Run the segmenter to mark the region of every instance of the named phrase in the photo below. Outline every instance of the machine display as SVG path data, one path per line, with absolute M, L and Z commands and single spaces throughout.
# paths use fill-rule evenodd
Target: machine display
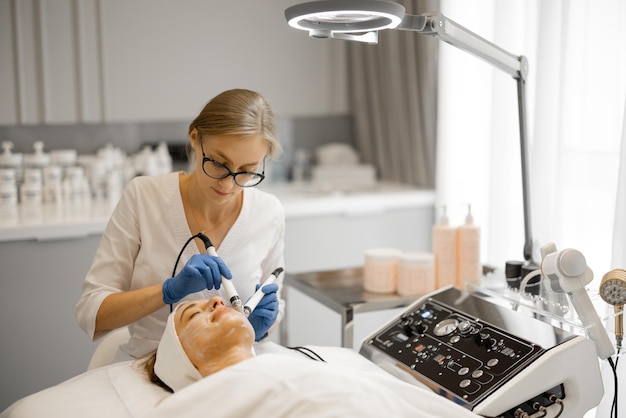
M 524 417 L 543 411 L 550 416 L 581 416 L 600 402 L 603 392 L 598 358 L 593 341 L 566 331 L 541 320 L 510 309 L 477 292 L 468 293 L 450 286 L 419 299 L 400 315 L 365 340 L 361 347 L 361 354 L 398 377 L 411 382 L 420 382 L 440 394 L 480 415 L 491 417 Z

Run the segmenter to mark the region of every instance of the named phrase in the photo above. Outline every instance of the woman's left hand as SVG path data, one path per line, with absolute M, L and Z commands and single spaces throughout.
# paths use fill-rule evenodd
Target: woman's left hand
M 264 297 L 263 297 L 257 306 L 251 313 L 248 318 L 254 329 L 255 333 L 255 341 L 259 341 L 266 336 L 270 328 L 276 320 L 279 310 L 279 304 L 277 295 L 278 285 L 274 283 L 263 286 Z M 260 287 L 257 283 L 256 290 Z

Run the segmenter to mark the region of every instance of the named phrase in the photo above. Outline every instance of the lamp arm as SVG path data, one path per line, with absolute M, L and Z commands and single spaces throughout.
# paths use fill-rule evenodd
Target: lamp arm
M 415 31 L 425 35 L 430 35 L 478 57 L 488 62 L 516 78 L 527 78 L 528 68 L 528 63 L 519 56 L 510 53 L 493 43 L 485 39 L 438 12 L 434 12 L 415 16 L 406 14 L 396 29 L 400 30 Z
M 524 243 L 523 254 L 526 261 L 533 262 L 533 253 L 531 212 L 531 208 L 529 172 L 529 158 L 528 151 L 527 128 L 526 101 L 526 81 L 524 76 L 516 79 L 517 83 L 518 97 L 518 114 L 520 137 L 520 149 L 523 205 L 524 225 L 525 242 Z M 523 62 L 527 61 L 525 57 L 521 55 L 520 60 Z
M 430 35 L 482 59 L 509 74 L 517 81 L 518 103 L 518 112 L 520 139 L 524 225 L 525 242 L 523 251 L 525 260 L 532 261 L 532 237 L 528 163 L 526 99 L 526 80 L 528 72 L 528 61 L 526 57 L 512 54 L 491 42 L 481 37 L 440 13 L 436 12 L 419 15 L 405 15 L 396 29 L 417 32 L 424 35 Z

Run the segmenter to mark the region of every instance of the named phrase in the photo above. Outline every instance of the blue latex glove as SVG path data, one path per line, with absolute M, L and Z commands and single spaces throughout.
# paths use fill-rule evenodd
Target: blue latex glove
M 193 255 L 177 275 L 164 281 L 162 289 L 163 301 L 167 304 L 173 304 L 189 294 L 201 291 L 205 289 L 220 289 L 223 275 L 227 279 L 232 279 L 232 274 L 224 262 L 221 258 L 202 253 Z
M 270 328 L 276 320 L 279 310 L 279 304 L 277 296 L 278 284 L 272 283 L 263 287 L 264 296 L 263 297 L 257 306 L 250 314 L 248 318 L 254 329 L 255 333 L 255 341 L 259 341 L 266 336 Z M 259 289 L 259 285 L 257 283 L 255 291 Z

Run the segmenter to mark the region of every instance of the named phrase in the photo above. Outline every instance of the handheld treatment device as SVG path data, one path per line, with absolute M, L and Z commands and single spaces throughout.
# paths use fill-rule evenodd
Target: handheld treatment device
M 244 310 L 244 314 L 247 318 L 252 311 L 253 311 L 264 296 L 263 287 L 275 282 L 280 275 L 283 271 L 283 267 L 279 267 L 273 271 L 269 277 L 265 280 L 259 288 L 253 295 L 246 303 L 243 308 Z
M 593 305 L 585 288 L 593 279 L 593 271 L 587 266 L 585 256 L 576 249 L 565 249 L 559 252 L 552 252 L 544 256 L 541 265 L 541 271 L 548 280 L 553 291 L 557 293 L 566 293 L 585 328 L 589 338 L 595 342 L 599 359 L 604 360 L 614 354 L 615 350 L 609 337 Z
M 626 303 L 626 270 L 622 269 L 613 269 L 604 275 L 600 285 L 599 292 L 602 299 L 607 303 L 614 306 L 615 320 L 615 333 L 617 349 L 620 350 L 622 345 L 623 335 L 623 308 Z
M 231 280 L 227 279 L 223 279 L 222 284 L 226 292 L 232 307 L 241 313 L 244 313 L 243 306 L 242 302 Z M 205 234 L 199 233 L 198 236 L 203 242 L 208 254 L 212 256 L 219 257 L 211 241 Z

